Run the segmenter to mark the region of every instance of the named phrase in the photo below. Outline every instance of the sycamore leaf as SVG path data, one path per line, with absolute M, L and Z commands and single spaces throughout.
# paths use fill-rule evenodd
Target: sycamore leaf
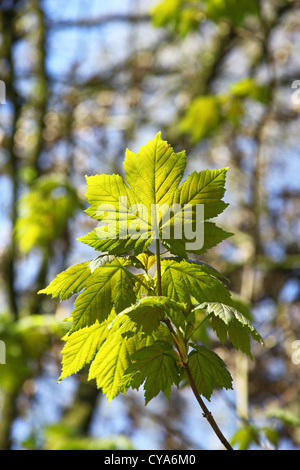
M 248 450 L 249 446 L 253 443 L 257 444 L 255 445 L 260 445 L 261 440 L 260 439 L 260 430 L 256 427 L 252 425 L 246 425 L 236 431 L 232 437 L 230 442 L 232 446 L 239 444 L 238 450 Z
M 88 379 L 96 379 L 97 387 L 102 389 L 109 402 L 121 392 L 125 393 L 127 389 L 122 381 L 125 372 L 131 364 L 131 356 L 139 349 L 151 343 L 155 340 L 150 336 L 146 338 L 137 332 L 136 324 L 124 316 L 119 315 L 110 325 L 107 338 L 98 351 L 90 367 Z
M 263 340 L 252 324 L 250 323 L 248 319 L 234 308 L 232 306 L 216 302 L 208 302 L 198 306 L 206 309 L 208 313 L 212 313 L 213 315 L 211 321 L 212 328 L 214 329 L 221 342 L 224 343 L 228 334 L 230 340 L 236 349 L 240 349 L 252 359 L 253 359 L 250 349 L 250 336 L 256 341 L 263 344 Z
M 190 134 L 193 143 L 197 143 L 202 139 L 210 135 L 219 125 L 221 118 L 220 102 L 218 96 L 212 95 L 206 95 L 202 96 L 198 96 L 192 100 L 179 124 L 179 128 L 181 132 Z
M 108 326 L 111 322 L 112 318 L 115 314 L 113 311 L 107 320 L 101 323 L 97 321 L 92 325 L 80 329 L 71 334 L 66 336 L 66 343 L 62 351 L 63 356 L 62 365 L 62 372 L 59 381 L 71 375 L 76 373 L 84 367 L 84 365 L 89 364 L 94 358 L 101 345 L 105 341 L 108 330 Z
M 86 285 L 89 278 L 96 268 L 111 262 L 116 258 L 112 256 L 102 255 L 89 262 L 82 263 L 72 266 L 66 270 L 58 274 L 54 280 L 45 288 L 39 291 L 38 294 L 52 294 L 52 298 L 60 296 L 60 301 L 70 298 L 74 294 L 80 292 Z
M 108 237 L 108 231 L 107 234 L 107 238 L 99 237 L 99 232 L 97 228 L 87 234 L 79 238 L 77 240 L 93 248 L 98 251 L 104 252 L 108 252 L 112 254 L 121 254 L 129 252 L 135 248 L 136 240 L 129 238 L 124 239 L 116 238 L 114 235 L 112 239 Z
M 196 240 L 198 235 L 191 237 L 187 238 L 185 235 L 184 229 L 182 229 L 182 237 L 172 239 L 162 238 L 161 241 L 164 247 L 173 254 L 183 258 L 187 258 L 187 253 L 193 253 L 199 255 L 207 252 L 208 249 L 212 248 L 233 235 L 233 233 L 225 231 L 212 222 L 205 221 L 202 228 L 202 224 L 198 226 L 198 230 L 196 233 L 203 229 L 203 233 L 204 237 L 203 244 L 200 248 L 197 248 Z M 196 248 L 191 247 L 190 249 L 191 244 L 195 245 L 196 243 Z M 172 219 L 170 222 L 172 228 Z
M 162 294 L 178 302 L 190 304 L 191 303 L 190 296 L 193 296 L 198 302 L 211 301 L 230 301 L 230 294 L 222 283 L 217 278 L 212 275 L 213 271 L 205 266 L 188 263 L 184 260 L 178 263 L 178 262 L 168 259 L 170 260 L 162 260 L 161 266 L 162 270 Z
M 186 205 L 205 204 L 204 212 L 205 220 L 215 217 L 221 213 L 228 205 L 221 200 L 225 192 L 225 179 L 228 168 L 224 168 L 217 170 L 206 170 L 199 172 L 194 172 L 188 176 L 186 180 L 178 187 L 174 194 L 173 203 L 178 204 L 182 206 Z
M 60 296 L 60 300 L 66 300 L 74 294 L 79 292 L 84 286 L 87 280 L 91 274 L 91 270 L 89 268 L 89 262 L 85 262 L 72 266 L 66 270 L 58 274 L 54 280 L 45 288 L 39 291 L 38 294 L 52 294 L 52 298 Z
M 207 249 L 212 248 L 233 234 L 226 232 L 218 227 L 212 222 L 206 220 L 215 217 L 221 213 L 228 205 L 221 200 L 225 192 L 225 180 L 227 168 L 218 170 L 206 170 L 199 173 L 195 172 L 190 175 L 178 188 L 174 194 L 172 204 L 172 213 L 170 219 L 167 223 L 171 228 L 170 231 L 174 236 L 170 239 L 162 235 L 162 244 L 172 253 L 185 258 L 187 257 L 187 252 L 198 254 L 205 253 Z M 205 211 L 196 215 L 196 210 L 201 204 Z M 162 234 L 166 232 L 165 224 L 161 226 Z M 199 234 L 202 232 L 202 240 Z
M 164 341 L 156 341 L 151 345 L 138 350 L 136 353 L 131 356 L 132 361 L 132 365 L 128 367 L 122 380 L 122 382 L 127 388 L 130 387 L 137 389 L 144 383 L 145 397 L 145 405 L 161 391 L 169 398 L 172 384 L 178 385 L 180 380 L 180 370 L 176 363 L 177 357 L 171 345 Z
M 205 262 L 201 260 L 195 259 L 183 259 L 179 257 L 164 257 L 163 259 L 166 261 L 174 261 L 178 262 L 185 261 L 186 263 L 190 263 L 192 265 L 202 266 L 205 270 L 206 267 L 206 272 L 216 277 L 224 280 L 230 283 L 230 280 L 212 266 Z
M 42 292 L 64 300 L 79 292 L 72 314 L 73 324 L 64 348 L 61 379 L 79 371 L 85 364 L 90 364 L 89 380 L 96 379 L 97 386 L 105 393 L 109 401 L 120 392 L 125 393 L 128 387 L 138 388 L 144 383 L 146 404 L 161 391 L 169 397 L 172 384 L 179 385 L 182 375 L 173 346 L 174 335 L 170 335 L 169 320 L 181 339 L 186 338 L 188 331 L 197 328 L 196 309 L 206 309 L 219 336 L 223 341 L 227 333 L 234 345 L 250 354 L 249 335 L 260 338 L 252 326 L 232 307 L 227 311 L 227 306 L 232 305 L 230 294 L 222 282 L 222 275 L 204 262 L 187 259 L 187 252 L 203 253 L 231 235 L 207 220 L 220 214 L 228 206 L 223 200 L 227 168 L 192 173 L 182 182 L 186 164 L 185 152 L 175 153 L 159 133 L 136 154 L 127 150 L 124 163 L 126 182 L 118 175 L 98 175 L 87 177 L 87 199 L 90 205 L 86 212 L 100 224 L 95 229 L 80 240 L 103 253 L 92 261 L 73 266 L 57 276 Z M 231 378 L 222 361 L 216 354 L 201 346 L 191 345 L 194 349 L 189 355 L 189 363 L 200 393 L 209 398 L 215 386 L 231 388 Z M 156 256 L 147 249 L 153 239 L 158 239 L 176 257 L 161 259 L 161 289 L 159 289 L 158 275 L 152 276 L 148 272 L 157 261 Z M 204 228 L 203 244 L 196 247 L 187 244 Z M 128 267 L 139 269 L 144 272 L 132 273 Z M 134 251 L 134 256 L 127 255 L 130 250 Z M 199 226 L 199 214 L 203 215 Z M 185 232 L 187 222 L 190 230 Z
M 90 217 L 94 218 L 102 222 L 94 231 L 83 237 L 78 239 L 100 251 L 108 251 L 114 254 L 121 254 L 135 248 L 141 244 L 140 251 L 143 251 L 151 241 L 151 235 L 149 231 L 147 214 L 143 211 L 143 207 L 138 204 L 139 200 L 135 193 L 130 189 L 119 175 L 107 175 L 103 174 L 86 177 L 87 181 L 87 189 L 86 196 L 90 206 L 86 211 Z M 133 239 L 128 232 L 128 226 L 133 223 L 139 226 L 141 233 L 140 237 L 135 230 L 136 239 Z
M 148 250 L 147 252 L 142 253 L 137 256 L 137 259 L 142 263 L 144 271 L 148 272 L 151 267 L 156 263 L 156 257 L 153 253 Z
M 124 164 L 126 182 L 118 175 L 96 175 L 87 177 L 87 190 L 86 197 L 91 206 L 85 211 L 93 218 L 99 220 L 100 226 L 78 240 L 100 251 L 118 255 L 134 250 L 135 256 L 141 253 L 149 247 L 153 239 L 160 238 L 165 247 L 174 254 L 185 257 L 187 251 L 199 254 L 216 245 L 231 235 L 206 220 L 219 214 L 229 205 L 221 200 L 225 191 L 224 187 L 227 168 L 192 173 L 184 182 L 180 184 L 183 177 L 186 164 L 185 151 L 175 153 L 168 143 L 162 139 L 160 131 L 146 146 L 142 146 L 138 154 L 127 149 Z M 202 211 L 198 207 L 204 207 L 204 216 L 201 217 Z M 199 240 L 198 234 L 201 230 L 203 237 Z M 193 242 L 194 237 L 198 243 Z
M 144 297 L 136 304 L 124 310 L 120 315 L 126 315 L 137 325 L 137 331 L 141 331 L 146 334 L 152 334 L 159 326 L 161 321 L 163 321 L 169 313 L 173 311 L 182 313 L 184 310 L 184 305 L 166 297 L 162 296 L 150 296 L 148 297 Z
M 135 323 L 138 331 L 142 331 L 146 334 L 150 334 L 154 331 L 159 327 L 160 323 L 164 318 L 164 314 L 162 306 L 153 304 L 150 302 L 145 304 L 143 301 L 149 298 L 142 298 L 139 303 L 131 306 L 123 311 L 120 315 L 125 315 L 129 317 L 131 321 Z
M 138 303 L 124 310 L 120 315 L 126 315 L 137 325 L 137 331 L 141 331 L 146 334 L 150 334 L 156 330 L 159 326 L 161 321 L 163 321 L 170 310 L 181 311 L 185 310 L 183 305 L 167 297 L 161 296 L 151 296 L 140 299 Z
M 208 349 L 204 346 L 199 346 L 192 344 L 193 350 L 189 354 L 189 367 L 199 393 L 209 400 L 215 387 L 228 389 L 232 389 L 232 378 L 223 361 L 216 353 Z
M 148 142 L 147 146 L 142 146 L 139 152 L 136 154 L 127 149 L 124 164 L 126 179 L 129 185 L 140 198 L 150 212 L 152 204 L 171 204 L 173 193 L 178 186 L 183 176 L 186 165 L 185 151 L 176 154 L 167 142 L 161 139 L 161 133 L 158 133 L 153 140 Z
M 110 263 L 96 269 L 93 272 L 86 283 L 84 291 L 77 297 L 72 314 L 73 324 L 73 331 L 93 324 L 97 320 L 100 322 L 107 318 L 113 306 L 115 307 L 117 313 L 123 310 L 130 305 L 136 300 L 133 288 L 134 285 L 133 276 L 125 267 L 130 264 L 130 260 L 126 258 L 117 258 Z

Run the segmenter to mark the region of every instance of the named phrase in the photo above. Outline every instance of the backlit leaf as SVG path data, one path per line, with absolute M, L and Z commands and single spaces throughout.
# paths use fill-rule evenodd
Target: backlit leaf
M 230 374 L 226 368 L 222 359 L 214 352 L 208 349 L 204 346 L 200 346 L 192 345 L 194 349 L 189 353 L 189 367 L 199 393 L 209 400 L 215 387 L 228 389 L 232 389 L 232 379 Z
M 138 389 L 144 382 L 145 398 L 145 405 L 161 391 L 169 398 L 171 387 L 174 384 L 178 386 L 180 378 L 180 372 L 176 362 L 177 358 L 171 345 L 164 341 L 157 341 L 150 346 L 142 348 L 132 355 L 132 365 L 127 369 L 122 381 L 127 386 Z

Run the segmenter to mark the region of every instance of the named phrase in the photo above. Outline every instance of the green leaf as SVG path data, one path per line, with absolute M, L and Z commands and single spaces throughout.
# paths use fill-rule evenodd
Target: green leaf
M 127 315 L 136 325 L 137 329 L 145 333 L 146 334 L 150 334 L 158 328 L 160 324 L 164 317 L 162 306 L 158 305 L 150 304 L 143 302 L 145 299 L 148 300 L 148 298 L 143 298 L 136 304 L 124 310 L 120 315 Z
M 180 122 L 180 130 L 181 132 L 190 134 L 193 142 L 196 143 L 206 137 L 216 129 L 221 119 L 221 111 L 219 99 L 213 95 L 197 96 L 190 104 L 185 115 Z
M 210 269 L 202 265 L 191 264 L 185 261 L 177 262 L 173 260 L 162 260 L 161 266 L 162 272 L 162 294 L 178 302 L 190 304 L 191 303 L 190 296 L 193 296 L 198 302 L 211 301 L 230 301 L 230 294 L 222 283 L 215 277 L 211 273 Z
M 227 232 L 215 225 L 214 223 L 205 221 L 203 230 L 204 232 L 204 241 L 203 245 L 200 249 L 196 249 L 188 248 L 190 243 L 195 243 L 196 237 L 191 239 L 187 239 L 184 235 L 184 231 L 181 239 L 171 239 L 173 240 L 163 239 L 161 240 L 164 247 L 173 254 L 183 258 L 187 258 L 187 253 L 193 253 L 199 255 L 207 252 L 207 250 L 217 245 L 226 239 L 232 236 L 234 233 Z
M 79 371 L 85 364 L 90 364 L 89 379 L 96 379 L 97 386 L 105 393 L 109 401 L 120 392 L 125 393 L 129 386 L 137 388 L 144 382 L 146 404 L 161 391 L 169 397 L 172 384 L 179 384 L 181 373 L 166 320 L 170 320 L 177 334 L 180 329 L 180 339 L 186 341 L 189 332 L 197 328 L 195 310 L 212 308 L 212 325 L 223 339 L 227 332 L 234 345 L 248 352 L 248 335 L 256 336 L 255 329 L 234 309 L 226 315 L 215 311 L 218 305 L 232 305 L 230 294 L 221 281 L 222 275 L 204 262 L 187 259 L 186 251 L 201 254 L 231 235 L 207 220 L 219 215 L 228 205 L 223 201 L 227 168 L 192 173 L 181 183 L 186 165 L 185 152 L 175 153 L 159 133 L 136 154 L 127 150 L 124 162 L 126 182 L 118 175 L 96 175 L 87 177 L 87 199 L 90 205 L 86 212 L 94 219 L 99 221 L 99 226 L 80 240 L 103 253 L 92 261 L 76 265 L 59 274 L 42 292 L 64 300 L 79 292 L 72 314 L 73 324 L 63 351 L 63 366 L 60 380 Z M 231 388 L 231 378 L 222 361 L 216 354 L 201 346 L 193 346 L 194 350 L 189 355 L 190 364 L 195 373 L 200 393 L 209 398 L 214 386 Z M 157 236 L 167 249 L 178 257 L 161 259 L 161 295 L 151 295 L 158 292 L 158 275 L 152 277 L 148 271 L 157 262 L 156 257 L 147 247 Z M 191 233 L 196 239 L 200 228 L 204 229 L 204 246 L 192 247 L 187 245 Z M 178 227 L 185 228 L 187 223 L 194 229 L 188 233 L 182 230 L 182 237 L 176 237 Z M 204 214 L 198 227 L 198 206 L 204 206 Z M 130 271 L 130 267 L 144 271 L 134 274 Z M 129 250 L 134 250 L 134 256 L 128 256 Z M 185 345 L 178 340 L 185 352 Z
M 209 222 L 203 221 L 219 215 L 228 205 L 222 200 L 225 190 L 225 177 L 227 168 L 216 170 L 206 170 L 199 173 L 194 172 L 181 184 L 186 164 L 185 151 L 175 153 L 168 143 L 162 139 L 160 131 L 146 146 L 142 146 L 138 154 L 127 149 L 124 164 L 126 182 L 118 175 L 98 175 L 87 177 L 87 198 L 90 206 L 86 211 L 91 217 L 99 220 L 100 226 L 78 240 L 100 251 L 118 255 L 126 253 L 133 249 L 136 256 L 146 250 L 154 239 L 159 237 L 166 248 L 178 256 L 187 257 L 186 252 L 203 253 L 209 248 L 219 243 L 231 235 Z M 198 233 L 203 229 L 203 238 L 197 245 Z M 204 208 L 204 219 L 197 209 L 201 204 Z M 179 236 L 176 228 L 180 229 Z M 200 228 L 199 223 L 205 225 Z
M 89 262 L 82 263 L 72 266 L 66 270 L 58 274 L 54 280 L 45 288 L 39 291 L 38 294 L 52 294 L 52 298 L 60 296 L 61 301 L 68 299 L 74 294 L 79 292 L 87 285 L 89 277 L 90 277 L 97 267 L 104 266 L 105 264 L 113 261 L 115 257 L 106 255 L 102 255 Z
M 205 262 L 197 259 L 187 259 L 189 258 L 184 259 L 174 256 L 176 257 L 164 257 L 163 260 L 166 261 L 174 261 L 179 262 L 184 261 L 192 265 L 196 265 L 204 268 L 205 271 L 210 274 L 214 276 L 230 283 L 230 280 L 212 266 Z
M 197 29 L 204 16 L 201 12 L 197 2 L 187 2 L 183 0 L 164 0 L 153 7 L 151 13 L 154 26 L 159 27 L 165 26 L 171 28 L 183 37 L 191 31 Z
M 216 170 L 205 170 L 199 173 L 193 172 L 178 188 L 174 194 L 172 203 L 173 213 L 171 219 L 167 222 L 171 227 L 175 235 L 170 239 L 166 237 L 162 237 L 162 243 L 172 253 L 185 258 L 187 257 L 187 252 L 191 252 L 197 254 L 205 253 L 207 249 L 211 248 L 232 235 L 232 234 L 221 229 L 212 222 L 206 220 L 215 217 L 221 213 L 228 205 L 222 199 L 225 192 L 225 181 L 227 168 Z M 203 205 L 204 209 L 204 215 L 203 220 L 199 214 L 199 222 L 196 218 L 195 211 L 198 205 Z M 200 236 L 201 230 L 203 233 L 203 245 L 199 240 L 199 248 L 195 242 Z M 186 233 L 188 228 L 193 231 L 194 237 L 188 239 L 192 234 Z M 179 227 L 180 225 L 179 235 L 176 235 L 176 231 Z M 162 224 L 162 233 L 164 233 L 165 226 Z
M 96 175 L 87 177 L 87 191 L 86 196 L 88 201 L 91 205 L 86 211 L 91 217 L 101 221 L 101 224 L 93 231 L 87 235 L 78 239 L 80 241 L 89 245 L 102 252 L 108 251 L 112 254 L 123 254 L 134 248 L 137 253 L 143 251 L 151 242 L 151 235 L 149 227 L 149 219 L 143 208 L 138 205 L 140 201 L 134 192 L 126 185 L 121 176 L 113 174 L 114 175 Z M 140 235 L 136 230 L 134 239 L 130 234 L 129 227 L 133 223 L 140 228 Z
M 148 250 L 147 252 L 142 253 L 137 256 L 137 259 L 142 263 L 143 267 L 143 269 L 147 272 L 156 262 L 156 257 L 153 253 Z
M 89 262 L 85 262 L 72 266 L 66 270 L 58 274 L 52 282 L 45 288 L 39 291 L 38 294 L 52 294 L 52 298 L 60 296 L 60 300 L 66 300 L 74 294 L 82 290 L 85 285 L 87 280 L 91 274 L 91 271 L 89 267 Z
M 283 408 L 272 408 L 272 409 L 266 412 L 266 417 L 269 418 L 273 418 L 277 419 L 281 421 L 285 424 L 289 426 L 298 427 L 300 426 L 300 413 L 295 410 Z
M 189 355 L 189 367 L 199 393 L 209 400 L 215 387 L 228 389 L 232 389 L 232 378 L 221 358 L 214 352 L 208 349 L 204 346 L 197 346 L 193 344 L 192 347 L 194 348 Z
M 263 340 L 254 327 L 245 316 L 229 305 L 215 302 L 210 302 L 203 304 L 202 308 L 204 308 L 210 313 L 214 313 L 211 321 L 212 327 L 223 344 L 224 343 L 228 334 L 230 340 L 236 349 L 240 349 L 252 359 L 253 359 L 250 349 L 250 340 L 249 336 L 251 336 L 254 340 L 263 344 Z
M 163 321 L 166 316 L 168 310 L 177 310 L 184 311 L 184 306 L 164 296 L 148 296 L 140 299 L 138 303 L 124 310 L 120 315 L 126 315 L 137 325 L 137 331 L 141 331 L 146 334 L 150 334 L 156 330 L 159 326 L 161 321 Z
M 229 20 L 233 25 L 238 26 L 242 25 L 246 16 L 250 14 L 257 16 L 259 15 L 259 6 L 256 0 L 206 0 L 203 2 L 205 5 L 205 11 L 208 18 L 216 22 L 217 24 L 223 19 Z
M 169 398 L 172 384 L 178 385 L 180 380 L 180 370 L 176 363 L 177 357 L 171 345 L 164 341 L 156 341 L 150 346 L 142 348 L 132 355 L 132 365 L 126 371 L 122 381 L 127 387 L 131 387 L 137 389 L 144 383 L 145 397 L 145 405 L 161 391 Z
M 225 192 L 225 179 L 228 168 L 225 168 L 217 170 L 206 170 L 199 172 L 194 172 L 188 176 L 186 180 L 179 186 L 174 195 L 173 203 L 181 205 L 181 206 L 188 205 L 204 204 L 204 216 L 205 220 L 215 217 L 221 213 L 228 205 L 221 200 Z
M 270 92 L 268 87 L 263 85 L 258 84 L 252 77 L 248 77 L 230 85 L 229 92 L 233 95 L 241 98 L 248 97 L 259 102 L 266 104 L 270 101 Z
M 71 185 L 67 179 L 61 176 L 44 175 L 36 179 L 27 193 L 21 197 L 18 206 L 18 217 L 15 226 L 15 232 L 20 251 L 25 254 L 29 253 L 36 246 L 46 248 L 56 239 L 65 237 L 65 232 L 68 222 L 75 214 L 77 210 L 83 208 L 82 204 L 78 197 L 76 189 Z
M 140 150 L 137 154 L 127 149 L 124 164 L 126 179 L 130 186 L 139 197 L 142 203 L 146 205 L 147 209 L 151 214 L 151 204 L 171 204 L 173 193 L 178 186 L 183 176 L 186 165 L 185 150 L 176 154 L 171 146 L 165 141 L 161 140 L 161 133 L 159 132 L 152 141 L 149 141 L 146 146 L 142 146 Z
M 115 320 L 111 325 L 106 339 L 98 351 L 90 367 L 88 379 L 96 379 L 97 387 L 102 389 L 109 402 L 121 392 L 125 393 L 127 389 L 122 381 L 125 372 L 131 364 L 131 356 L 139 349 L 151 343 L 152 338 L 145 339 L 142 335 L 137 333 L 135 323 L 124 316 L 117 316 Z
M 113 174 L 111 175 L 102 174 L 100 175 L 86 176 L 87 186 L 86 196 L 90 206 L 86 211 L 89 216 L 98 220 L 101 220 L 105 217 L 108 221 L 112 215 L 111 211 L 112 207 L 117 211 L 120 221 L 131 216 L 127 212 L 130 207 L 137 202 L 135 195 L 125 183 L 120 175 Z M 109 214 L 105 215 L 105 207 Z M 101 208 L 104 212 L 103 214 L 100 208 Z
M 260 445 L 259 433 L 259 429 L 255 427 L 252 425 L 247 425 L 237 430 L 234 434 L 231 439 L 231 445 L 233 446 L 237 444 L 239 444 L 238 450 L 245 450 L 249 449 L 250 445 L 253 443 Z
M 82 328 L 79 330 L 66 337 L 66 343 L 62 351 L 63 356 L 62 365 L 62 372 L 59 381 L 71 375 L 76 373 L 84 367 L 84 365 L 89 364 L 94 358 L 101 345 L 106 339 L 108 331 L 108 326 L 111 322 L 113 316 L 116 314 L 113 312 L 108 319 L 100 324 L 97 320 L 93 325 Z
M 134 284 L 133 275 L 125 267 L 130 264 L 130 260 L 126 258 L 116 258 L 110 263 L 95 269 L 89 278 L 85 285 L 85 289 L 77 298 L 74 305 L 74 309 L 72 314 L 73 326 L 72 330 L 75 331 L 86 326 L 90 326 L 97 320 L 100 322 L 107 318 L 113 306 L 115 307 L 117 313 L 122 311 L 130 305 L 136 300 L 133 288 Z

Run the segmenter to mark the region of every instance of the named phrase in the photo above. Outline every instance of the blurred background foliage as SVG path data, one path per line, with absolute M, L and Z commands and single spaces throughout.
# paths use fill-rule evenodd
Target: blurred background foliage
M 0 79 L 6 84 L 6 103 L 0 105 L 0 226 L 0 339 L 6 344 L 6 364 L 0 364 L 0 449 L 205 449 L 219 446 L 188 390 L 173 391 L 170 402 L 159 396 L 144 409 L 141 393 L 129 393 L 114 400 L 110 407 L 92 382 L 86 382 L 85 371 L 56 385 L 60 372 L 62 337 L 68 328 L 68 322 L 63 322 L 71 313 L 73 298 L 60 304 L 36 293 L 59 272 L 72 264 L 94 258 L 93 250 L 75 240 L 92 228 L 92 223 L 83 211 L 85 207 L 85 175 L 114 172 L 123 175 L 122 162 L 126 148 L 136 151 L 160 130 L 176 151 L 187 149 L 188 171 L 229 166 L 226 199 L 231 204 L 222 216 L 223 228 L 236 234 L 202 258 L 230 278 L 232 291 L 265 340 L 265 347 L 253 347 L 254 362 L 250 362 L 205 330 L 199 331 L 199 338 L 205 343 L 210 343 L 226 362 L 234 378 L 234 392 L 216 393 L 210 406 L 223 432 L 237 449 L 300 449 L 300 367 L 295 346 L 300 338 L 300 253 L 300 101 L 292 82 L 300 78 L 300 2 L 289 0 L 110 0 L 74 0 L 63 4 L 57 0 L 1 0 L 0 5 Z

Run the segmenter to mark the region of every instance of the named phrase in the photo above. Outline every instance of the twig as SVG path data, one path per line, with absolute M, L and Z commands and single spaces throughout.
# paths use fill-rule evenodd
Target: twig
M 211 413 L 206 406 L 200 395 L 198 391 L 192 375 L 186 358 L 183 356 L 179 341 L 177 340 L 177 336 L 175 332 L 169 319 L 164 320 L 170 332 L 181 360 L 181 363 L 184 368 L 192 390 L 196 399 L 198 402 L 203 412 L 203 415 L 207 420 L 211 426 L 217 436 L 227 450 L 233 450 L 231 446 L 221 431 L 214 419 Z M 158 237 L 156 240 L 156 251 L 157 273 L 157 291 L 158 297 L 162 295 L 161 275 L 160 252 L 160 241 Z

